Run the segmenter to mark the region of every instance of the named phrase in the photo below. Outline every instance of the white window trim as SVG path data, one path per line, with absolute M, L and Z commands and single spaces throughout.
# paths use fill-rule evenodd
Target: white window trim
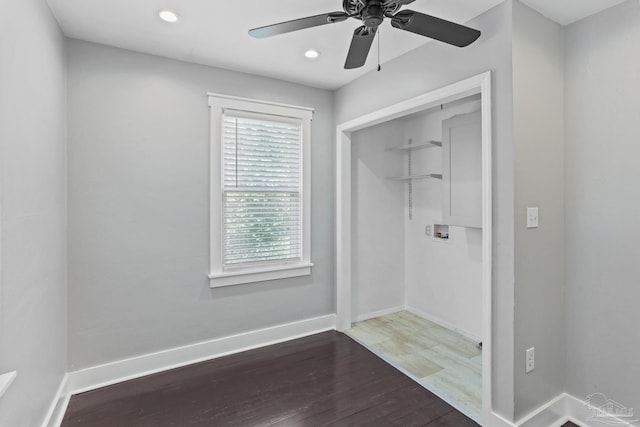
M 312 265 L 310 256 L 311 240 L 311 197 L 310 193 L 311 183 L 311 159 L 310 155 L 312 108 L 269 102 L 213 93 L 209 93 L 210 123 L 210 270 L 209 279 L 211 288 L 310 275 Z M 222 116 L 225 109 L 299 119 L 302 123 L 303 132 L 302 153 L 302 207 L 303 247 L 301 260 L 294 262 L 271 263 L 260 265 L 224 267 L 222 259 L 222 215 L 221 154 Z

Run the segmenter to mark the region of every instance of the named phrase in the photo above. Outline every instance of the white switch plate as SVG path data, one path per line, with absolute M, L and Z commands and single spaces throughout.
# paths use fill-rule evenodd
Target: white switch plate
M 539 225 L 539 208 L 537 207 L 528 207 L 527 210 L 527 228 L 537 228 Z
M 527 374 L 531 372 L 535 369 L 535 348 L 533 347 L 526 350 L 526 366 L 525 370 Z
M 431 230 L 431 226 L 429 225 L 428 224 L 425 228 L 425 233 L 427 236 L 431 236 L 432 234 Z

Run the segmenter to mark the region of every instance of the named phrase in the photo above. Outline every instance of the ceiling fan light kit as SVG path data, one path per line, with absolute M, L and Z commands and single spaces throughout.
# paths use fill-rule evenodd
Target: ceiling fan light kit
M 321 53 L 314 49 L 307 49 L 304 54 L 306 58 L 313 59 L 314 59 L 318 58 L 320 54 Z
M 411 10 L 400 10 L 401 7 L 414 2 L 416 0 L 343 0 L 343 12 L 333 12 L 279 23 L 249 30 L 250 35 L 256 38 L 263 38 L 328 24 L 343 22 L 351 18 L 360 20 L 363 25 L 355 29 L 344 68 L 349 69 L 362 67 L 365 63 L 378 28 L 386 18 L 391 19 L 391 25 L 395 28 L 413 33 L 459 47 L 466 47 L 479 38 L 481 34 L 478 30 L 418 12 Z
M 158 16 L 164 21 L 170 23 L 174 23 L 178 21 L 178 15 L 174 12 L 172 10 L 164 9 L 160 11 L 159 10 Z

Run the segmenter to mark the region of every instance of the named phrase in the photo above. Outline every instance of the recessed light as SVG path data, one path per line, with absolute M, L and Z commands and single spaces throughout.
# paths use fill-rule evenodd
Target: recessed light
M 313 59 L 318 58 L 320 54 L 317 50 L 313 49 L 309 49 L 304 54 L 306 58 Z
M 173 23 L 178 21 L 178 17 L 176 13 L 170 10 L 161 10 L 159 13 L 159 17 L 164 21 L 166 22 Z

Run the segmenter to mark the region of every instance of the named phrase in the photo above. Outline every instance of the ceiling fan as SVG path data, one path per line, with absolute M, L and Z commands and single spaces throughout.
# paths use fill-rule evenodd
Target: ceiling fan
M 313 27 L 345 21 L 349 18 L 354 18 L 362 21 L 363 25 L 355 29 L 344 68 L 349 69 L 359 68 L 365 64 L 369 51 L 378 28 L 386 17 L 391 19 L 391 25 L 396 28 L 414 33 L 460 47 L 464 47 L 469 45 L 479 38 L 481 33 L 477 30 L 432 16 L 409 10 L 399 10 L 403 6 L 409 4 L 416 0 L 343 0 L 343 11 L 323 14 L 284 22 L 249 30 L 250 35 L 256 38 L 263 38 Z

